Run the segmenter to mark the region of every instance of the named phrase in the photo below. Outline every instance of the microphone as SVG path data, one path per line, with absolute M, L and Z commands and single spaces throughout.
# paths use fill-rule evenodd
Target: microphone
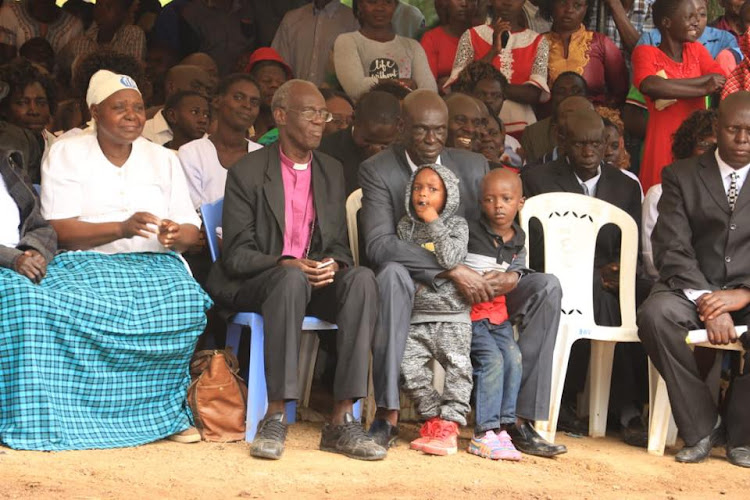
M 510 32 L 506 30 L 502 31 L 500 36 L 501 38 L 501 48 L 506 48 L 508 42 L 510 37 Z

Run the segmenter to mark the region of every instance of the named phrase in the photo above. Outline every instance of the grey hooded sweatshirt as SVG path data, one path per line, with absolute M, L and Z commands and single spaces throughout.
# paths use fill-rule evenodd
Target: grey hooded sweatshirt
M 448 271 L 466 259 L 469 235 L 468 224 L 464 218 L 455 214 L 459 206 L 460 195 L 458 178 L 448 169 L 440 165 L 422 165 L 412 175 L 406 189 L 405 203 L 407 214 L 397 224 L 397 234 L 399 239 L 417 244 L 433 252 L 439 265 Z M 470 307 L 451 280 L 440 280 L 431 286 L 419 286 L 415 295 L 411 323 L 438 322 L 463 322 L 470 323 Z M 437 219 L 429 224 L 422 221 L 417 217 L 412 204 L 412 187 L 417 174 L 425 168 L 431 168 L 441 177 L 446 189 L 446 199 L 444 208 Z

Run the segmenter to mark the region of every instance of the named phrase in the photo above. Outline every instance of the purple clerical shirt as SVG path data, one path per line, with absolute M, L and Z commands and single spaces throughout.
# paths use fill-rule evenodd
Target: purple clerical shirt
M 312 228 L 315 217 L 315 211 L 311 178 L 312 154 L 307 163 L 297 164 L 281 151 L 281 170 L 284 189 L 285 228 L 284 233 L 284 242 L 282 255 L 297 258 L 306 258 L 312 234 Z

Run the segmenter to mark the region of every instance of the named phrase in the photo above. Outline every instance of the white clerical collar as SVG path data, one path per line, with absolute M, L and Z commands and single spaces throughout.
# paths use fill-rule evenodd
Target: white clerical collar
M 410 168 L 412 172 L 416 171 L 419 166 L 412 160 L 408 152 L 409 151 L 405 151 L 406 158 Z M 442 161 L 440 156 L 439 155 L 435 163 L 441 165 L 442 165 Z

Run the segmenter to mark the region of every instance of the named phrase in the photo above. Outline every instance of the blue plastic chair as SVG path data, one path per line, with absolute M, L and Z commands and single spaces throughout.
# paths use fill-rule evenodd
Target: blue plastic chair
M 246 441 L 251 442 L 256 434 L 258 424 L 264 416 L 268 405 L 265 375 L 263 317 L 258 313 L 242 312 L 234 315 L 228 322 L 226 343 L 236 355 L 239 351 L 242 327 L 249 327 L 251 331 L 248 377 L 248 392 L 246 426 Z M 206 233 L 206 237 L 212 261 L 216 261 L 221 253 L 216 229 L 222 225 L 223 198 L 213 203 L 202 205 L 200 209 Z M 335 330 L 338 326 L 308 315 L 303 321 L 302 331 L 315 335 L 314 330 Z M 286 415 L 288 423 L 296 423 L 296 401 L 291 401 L 286 404 Z M 361 418 L 361 403 L 357 400 L 353 409 L 355 418 Z M 318 341 L 312 342 L 312 360 L 316 358 Z M 310 380 L 305 380 L 305 393 L 309 393 Z M 300 370 L 309 376 L 313 370 Z
M 33 187 L 37 195 L 40 196 L 41 194 L 41 185 L 39 184 L 33 184 Z

